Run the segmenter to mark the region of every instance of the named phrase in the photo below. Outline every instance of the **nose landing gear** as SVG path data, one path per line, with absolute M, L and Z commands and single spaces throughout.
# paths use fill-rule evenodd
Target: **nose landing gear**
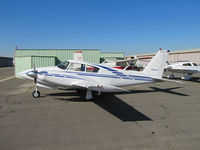
M 35 83 L 35 91 L 33 91 L 32 96 L 35 98 L 39 98 L 40 96 L 40 92 L 39 92 L 37 87 Z
M 32 94 L 33 97 L 35 98 L 39 98 L 40 96 L 40 92 L 37 90 L 35 90 Z

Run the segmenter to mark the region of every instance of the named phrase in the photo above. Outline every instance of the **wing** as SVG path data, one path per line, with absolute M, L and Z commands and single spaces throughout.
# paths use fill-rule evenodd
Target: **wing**
M 89 89 L 90 90 L 102 92 L 129 92 L 128 90 L 114 86 L 108 85 L 99 84 L 98 82 L 92 81 L 76 81 L 72 83 L 72 87 L 75 88 Z
M 87 89 L 90 88 L 94 88 L 98 86 L 98 85 L 97 81 L 96 84 L 93 80 L 92 82 L 88 81 L 75 81 L 71 83 L 71 86 L 74 88 L 83 88 Z

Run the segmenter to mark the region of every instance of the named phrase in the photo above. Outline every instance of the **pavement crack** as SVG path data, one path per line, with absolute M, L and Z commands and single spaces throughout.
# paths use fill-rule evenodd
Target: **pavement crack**
M 35 86 L 32 86 L 28 88 L 24 93 L 24 95 L 25 95 L 31 91 L 34 87 Z
M 10 96 L 6 96 L 6 101 L 8 109 L 8 113 L 16 112 L 15 111 L 12 107 L 11 105 L 13 104 L 9 102 L 9 100 Z

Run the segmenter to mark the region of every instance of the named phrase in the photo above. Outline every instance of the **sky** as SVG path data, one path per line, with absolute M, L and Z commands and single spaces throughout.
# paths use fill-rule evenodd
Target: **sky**
M 126 55 L 156 52 L 159 48 L 173 50 L 200 48 L 200 13 L 199 8 L 200 4 L 200 0 L 0 0 L 0 56 L 5 56 L 12 57 L 14 54 L 14 47 L 17 45 L 19 49 L 99 49 L 104 52 L 125 52 Z

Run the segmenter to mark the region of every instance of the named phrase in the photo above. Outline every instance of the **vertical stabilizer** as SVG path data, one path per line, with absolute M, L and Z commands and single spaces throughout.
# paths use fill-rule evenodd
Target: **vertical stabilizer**
M 142 72 L 143 73 L 148 76 L 155 78 L 159 78 L 158 79 L 162 78 L 162 77 L 166 63 L 168 54 L 169 52 L 169 50 L 159 50 L 155 56 L 153 57 L 151 61 L 145 68 Z

